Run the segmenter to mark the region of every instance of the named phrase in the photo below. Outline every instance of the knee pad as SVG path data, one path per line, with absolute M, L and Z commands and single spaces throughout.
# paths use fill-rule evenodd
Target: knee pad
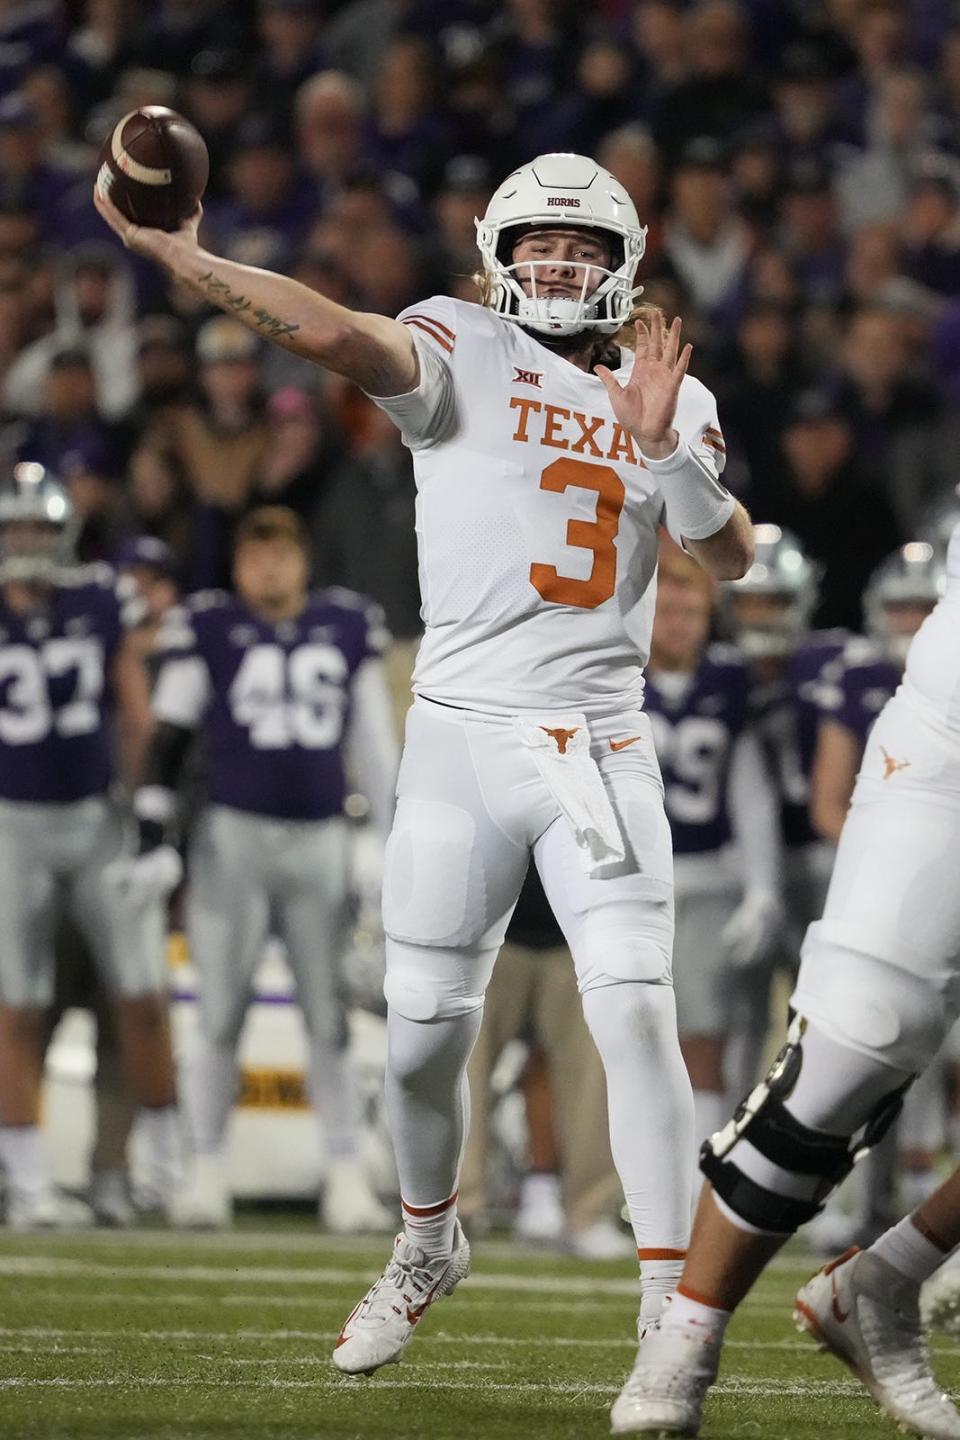
M 497 954 L 497 948 L 452 950 L 429 946 L 418 946 L 388 938 L 386 946 L 386 976 L 383 990 L 389 1008 L 410 1020 L 425 1022 L 462 1016 L 482 1009 L 484 996 Z
M 796 1011 L 816 1024 L 826 1035 L 888 1066 L 907 1072 L 922 1071 L 939 1048 L 955 1016 L 948 1000 L 931 980 L 830 939 L 828 926 L 821 921 L 810 926 L 802 948 L 802 963 L 791 1004 Z
M 819 1213 L 829 1193 L 845 1178 L 855 1163 L 881 1139 L 900 1112 L 907 1082 L 880 1099 L 854 1137 L 834 1134 L 802 1124 L 785 1106 L 795 1087 L 803 1064 L 804 1018 L 797 1016 L 791 1024 L 787 1040 L 764 1080 L 742 1101 L 728 1125 L 705 1141 L 700 1151 L 700 1168 L 729 1209 L 752 1227 L 768 1233 L 790 1234 Z M 800 1193 L 780 1193 L 750 1177 L 732 1153 L 741 1140 L 784 1174 L 788 1188 Z

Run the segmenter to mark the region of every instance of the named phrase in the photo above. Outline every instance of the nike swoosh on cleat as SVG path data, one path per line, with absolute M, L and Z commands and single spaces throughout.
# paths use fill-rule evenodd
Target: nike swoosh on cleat
M 831 1276 L 831 1282 L 832 1290 L 831 1309 L 835 1319 L 842 1324 L 849 1318 L 850 1311 L 843 1312 L 839 1304 L 836 1288 L 835 1277 Z
M 615 752 L 626 748 L 639 741 L 643 738 L 640 734 L 620 741 L 609 740 L 610 749 Z

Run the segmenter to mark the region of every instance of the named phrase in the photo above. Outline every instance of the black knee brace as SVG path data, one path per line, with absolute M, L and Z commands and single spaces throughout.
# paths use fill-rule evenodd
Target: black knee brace
M 742 1101 L 728 1125 L 704 1142 L 700 1154 L 700 1168 L 717 1194 L 741 1219 L 761 1230 L 788 1235 L 818 1214 L 831 1191 L 845 1178 L 855 1163 L 883 1137 L 900 1111 L 906 1085 L 880 1101 L 871 1117 L 856 1137 L 830 1134 L 803 1126 L 786 1108 L 785 1103 L 795 1086 L 802 1064 L 802 1035 L 806 1023 L 798 1016 L 790 1025 L 787 1042 L 775 1060 L 766 1078 Z M 762 1186 L 743 1173 L 734 1160 L 726 1158 L 742 1137 L 771 1163 L 796 1175 L 816 1177 L 820 1180 L 809 1200 L 783 1195 Z

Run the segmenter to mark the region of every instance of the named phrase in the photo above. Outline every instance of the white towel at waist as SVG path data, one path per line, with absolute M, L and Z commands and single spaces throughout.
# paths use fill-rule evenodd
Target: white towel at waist
M 576 713 L 551 714 L 514 717 L 513 725 L 521 741 L 531 752 L 540 774 L 573 832 L 586 870 L 594 878 L 601 878 L 624 861 L 626 852 L 618 821 L 605 789 L 597 763 L 590 755 L 590 737 L 585 715 Z

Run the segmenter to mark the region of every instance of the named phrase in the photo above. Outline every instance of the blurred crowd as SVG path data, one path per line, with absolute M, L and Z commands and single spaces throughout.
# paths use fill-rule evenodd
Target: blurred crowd
M 594 0 L 443 0 L 155 0 L 8 0 L 0 6 L 0 399 L 5 449 L 46 462 L 65 477 L 84 518 L 83 555 L 103 558 L 133 532 L 170 542 L 187 589 L 224 581 L 229 531 L 241 512 L 263 501 L 291 504 L 311 525 L 321 577 L 374 594 L 399 637 L 418 631 L 410 465 L 391 426 L 356 392 L 208 312 L 116 246 L 89 204 L 98 148 L 118 117 L 139 104 L 168 103 L 191 117 L 206 138 L 213 162 L 203 224 L 210 245 L 231 257 L 285 271 L 351 306 L 389 314 L 434 291 L 474 298 L 474 218 L 509 167 L 547 149 L 592 153 L 628 189 L 649 232 L 641 273 L 648 298 L 683 316 L 698 375 L 716 391 L 729 454 L 727 478 L 758 520 L 787 524 L 825 571 L 816 623 L 857 625 L 866 576 L 953 484 L 960 358 L 960 18 L 948 0 Z

